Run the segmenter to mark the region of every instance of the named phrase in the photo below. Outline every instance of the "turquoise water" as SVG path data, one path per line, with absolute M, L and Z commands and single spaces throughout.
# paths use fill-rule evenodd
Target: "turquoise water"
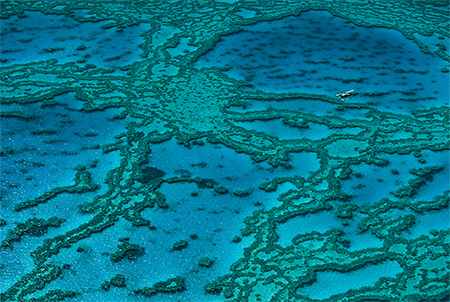
M 284 5 L 233 1 L 217 1 L 203 5 L 194 1 L 134 2 L 90 2 L 2 4 L 1 31 L 1 157 L 0 242 L 10 238 L 24 222 L 32 228 L 21 233 L 19 240 L 0 246 L 0 301 L 27 301 L 35 297 L 45 301 L 283 301 L 302 296 L 315 300 L 351 299 L 357 293 L 361 300 L 392 300 L 377 287 L 384 276 L 396 281 L 385 285 L 398 301 L 409 301 L 412 293 L 427 301 L 444 301 L 448 292 L 445 246 L 450 225 L 448 202 L 417 212 L 413 206 L 382 206 L 381 199 L 425 206 L 437 196 L 448 197 L 450 173 L 446 118 L 449 102 L 447 62 L 435 52 L 443 49 L 448 55 L 449 41 L 435 17 L 439 12 L 427 16 L 432 35 L 412 34 L 432 52 L 425 53 L 416 42 L 391 27 L 384 15 L 400 9 L 405 31 L 409 21 L 405 8 L 366 8 L 369 15 L 373 9 L 380 26 L 361 26 L 368 17 L 343 0 L 339 18 L 325 2 L 299 2 Z M 437 165 L 443 168 L 425 177 L 412 196 L 400 197 L 393 193 L 418 177 L 410 171 Z M 148 298 L 134 291 L 180 276 L 186 286 L 179 291 L 166 288 Z M 95 188 L 83 190 L 73 185 L 82 165 Z M 46 201 L 19 211 L 16 206 L 61 189 L 67 189 Z M 116 262 L 112 257 L 126 240 L 138 247 Z M 32 218 L 45 219 L 60 217 L 60 226 L 33 226 Z M 101 288 L 118 274 L 124 275 L 126 287 Z M 54 277 L 32 273 L 36 269 L 48 269 L 47 264 L 62 269 Z M 408 214 L 415 217 L 408 225 L 395 229 L 394 222 Z M 328 269 L 342 257 L 353 260 L 341 269 Z M 359 94 L 342 100 L 335 94 L 353 89 Z M 436 112 L 420 117 L 413 110 L 434 108 Z M 133 225 L 129 217 L 142 217 L 149 224 Z M 198 265 L 203 256 L 213 260 L 211 268 Z M 183 239 L 188 243 L 186 247 L 176 251 L 173 245 Z M 350 214 L 339 213 L 340 206 L 351 204 Z M 293 244 L 293 238 L 307 238 L 304 243 Z M 46 284 L 37 290 L 34 277 Z M 66 291 L 52 300 L 53 290 Z M 163 196 L 167 206 L 161 205 L 155 196 Z M 421 4 L 409 3 L 418 13 Z M 296 6 L 312 8 L 299 13 Z M 305 281 L 312 271 L 316 279 Z M 173 182 L 174 177 L 183 177 L 185 181 Z M 377 297 L 364 296 L 371 292 L 379 293 Z
M 121 108 L 115 108 L 87 113 L 77 110 L 78 103 L 72 95 L 65 95 L 54 98 L 59 104 L 47 108 L 36 104 L 20 105 L 21 112 L 32 116 L 31 122 L 18 119 L 2 119 L 2 146 L 11 147 L 15 152 L 9 156 L 2 158 L 2 217 L 8 225 L 13 226 L 18 223 L 34 217 L 45 219 L 56 216 L 66 220 L 59 229 L 50 228 L 45 236 L 37 237 L 27 237 L 25 242 L 14 243 L 14 252 L 18 257 L 9 263 L 9 256 L 5 256 L 7 265 L 2 276 L 2 288 L 6 289 L 17 281 L 23 273 L 31 271 L 32 265 L 29 253 L 41 244 L 43 239 L 50 238 L 69 231 L 90 220 L 90 216 L 81 215 L 79 207 L 82 203 L 106 192 L 108 188 L 104 181 L 109 170 L 116 168 L 120 155 L 113 153 L 104 154 L 100 149 L 95 149 L 94 145 L 107 143 L 125 129 L 126 120 L 112 120 L 113 116 L 122 112 Z M 84 163 L 98 189 L 93 192 L 87 192 L 81 195 L 63 193 L 46 203 L 39 206 L 39 212 L 32 208 L 19 212 L 13 211 L 14 205 L 41 195 L 55 187 L 67 186 L 74 184 L 75 169 L 80 163 Z M 55 134 L 31 135 L 35 129 L 41 130 L 46 129 L 56 130 Z M 1 240 L 8 236 L 8 232 L 1 232 Z M 24 264 L 28 269 L 16 269 Z M 11 106 L 11 110 L 18 106 Z
M 115 28 L 105 29 L 101 27 L 109 21 L 81 23 L 67 16 L 47 15 L 40 12 L 26 12 L 26 19 L 15 16 L 2 20 L 2 58 L 7 60 L 6 64 L 2 61 L 2 66 L 9 66 L 13 64 L 19 64 L 56 58 L 59 63 L 74 62 L 81 64 L 93 64 L 98 67 L 116 69 L 116 73 L 123 74 L 118 68 L 140 60 L 140 55 L 142 51 L 138 46 L 145 41 L 139 36 L 141 32 L 151 29 L 146 23 L 126 28 L 121 32 L 117 32 Z M 85 49 L 76 49 L 80 46 L 85 46 Z M 78 63 L 77 60 L 85 60 Z M 55 49 L 49 51 L 47 48 Z
M 352 196 L 352 201 L 358 205 L 363 206 L 375 203 L 385 197 L 395 200 L 396 198 L 392 193 L 399 187 L 408 185 L 408 181 L 416 177 L 408 171 L 413 168 L 421 168 L 423 166 L 414 155 L 380 154 L 380 157 L 387 159 L 390 163 L 382 168 L 376 165 L 360 164 L 352 167 L 353 173 L 360 173 L 363 177 L 353 177 L 352 181 L 342 182 L 342 191 Z M 449 185 L 448 181 L 449 177 L 449 151 L 433 152 L 426 150 L 422 152 L 424 158 L 426 158 L 427 166 L 431 166 L 438 165 L 443 167 L 443 170 L 439 171 L 433 177 L 428 180 L 426 185 L 419 188 L 417 193 L 414 197 L 414 200 L 432 200 L 434 196 L 443 194 L 449 189 Z M 391 173 L 393 169 L 398 170 L 398 174 Z
M 214 49 L 196 63 L 197 67 L 210 66 L 229 67 L 228 75 L 248 82 L 256 89 L 273 92 L 302 92 L 334 96 L 336 93 L 353 89 L 360 93 L 378 91 L 389 93 L 382 98 L 378 97 L 357 96 L 348 100 L 355 102 L 373 101 L 376 108 L 402 114 L 410 114 L 412 110 L 448 104 L 449 90 L 440 88 L 447 86 L 447 76 L 434 66 L 442 66 L 441 59 L 423 53 L 417 45 L 398 32 L 380 28 L 367 28 L 350 24 L 323 11 L 302 12 L 299 17 L 288 17 L 277 21 L 263 22 L 247 27 L 239 34 L 227 36 L 215 45 Z M 413 95 L 402 94 L 403 90 L 413 90 Z
M 330 130 L 327 126 L 319 124 L 314 123 L 310 123 L 307 128 L 298 128 L 290 126 L 285 124 L 280 120 L 271 120 L 269 121 L 238 122 L 236 124 L 250 130 L 260 131 L 274 136 L 278 138 L 283 140 L 302 139 L 304 138 L 314 140 L 319 140 L 323 138 L 326 138 L 333 134 L 357 134 L 364 130 L 357 127 L 340 129 L 336 129 Z
M 5 140 L 1 143 L 5 147 L 11 147 L 15 152 L 9 156 L 2 158 L 2 176 L 3 206 L 12 209 L 12 204 L 36 197 L 57 186 L 72 185 L 75 174 L 75 168 L 82 161 L 91 174 L 92 181 L 100 187 L 96 194 L 104 193 L 108 187 L 103 183 L 107 172 L 116 166 L 119 156 L 113 153 L 103 154 L 102 149 L 96 149 L 94 145 L 102 145 L 114 138 L 118 134 L 125 130 L 126 120 L 112 120 L 113 116 L 122 112 L 121 108 L 115 108 L 87 113 L 69 107 L 77 104 L 72 94 L 57 97 L 58 104 L 50 107 L 42 107 L 36 104 L 21 105 L 20 109 L 24 113 L 32 116 L 31 121 L 16 119 L 2 119 L 2 135 Z M 54 130 L 55 134 L 46 134 L 32 135 L 33 131 L 48 129 Z M 17 190 L 7 190 L 8 186 L 14 186 Z
M 243 100 L 245 106 L 234 106 L 230 107 L 231 110 L 239 112 L 259 111 L 268 109 L 269 108 L 292 110 L 314 114 L 320 116 L 332 114 L 337 114 L 347 119 L 359 119 L 370 120 L 366 117 L 367 109 L 347 109 L 344 111 L 339 111 L 335 109 L 339 106 L 338 105 L 318 100 L 299 99 L 295 100 L 272 101 L 270 100 L 263 101 L 253 100 Z
M 400 273 L 402 270 L 398 263 L 391 261 L 387 261 L 383 263 L 374 265 L 368 265 L 355 271 L 343 273 L 335 271 L 326 271 L 317 273 L 317 282 L 310 286 L 304 288 L 300 288 L 297 292 L 310 298 L 319 300 L 328 299 L 335 295 L 343 293 L 351 289 L 356 289 L 373 285 L 382 277 L 395 277 L 396 273 Z M 353 286 L 349 286 L 350 283 Z
M 296 235 L 314 232 L 324 233 L 333 228 L 342 228 L 342 223 L 331 210 L 317 213 L 298 216 L 288 220 L 287 222 L 277 225 L 276 231 L 279 237 L 279 239 L 277 243 L 284 247 L 286 247 L 292 244 L 292 240 Z M 357 228 L 350 228 L 345 230 L 346 234 L 344 238 L 350 241 L 350 248 L 353 250 L 361 249 L 354 246 L 369 248 L 367 247 L 381 247 L 381 242 L 377 238 L 368 234 L 361 233 Z M 369 240 L 373 241 L 373 245 L 369 243 Z M 365 244 L 357 244 L 362 241 Z

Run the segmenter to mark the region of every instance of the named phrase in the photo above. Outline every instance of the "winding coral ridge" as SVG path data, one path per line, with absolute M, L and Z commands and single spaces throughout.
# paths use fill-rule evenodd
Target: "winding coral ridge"
M 152 29 L 143 33 L 142 59 L 121 68 L 127 75 L 113 75 L 111 70 L 73 63 L 60 64 L 56 59 L 2 67 L 1 92 L 4 104 L 43 102 L 55 96 L 71 92 L 84 101 L 83 110 L 89 111 L 113 107 L 124 107 L 127 115 L 139 120 L 127 124 L 127 131 L 116 137 L 116 141 L 102 146 L 104 152 L 120 152 L 120 164 L 107 175 L 107 192 L 83 203 L 82 211 L 94 214 L 93 219 L 65 233 L 47 239 L 31 253 L 36 268 L 0 296 L 3 301 L 25 300 L 28 294 L 43 288 L 61 273 L 62 268 L 48 263 L 50 257 L 95 233 L 103 231 L 121 219 L 126 219 L 136 226 L 149 225 L 149 221 L 140 216 L 142 209 L 156 206 L 167 208 L 164 195 L 157 190 L 163 185 L 179 182 L 202 183 L 202 179 L 188 177 L 164 178 L 163 174 L 143 175 L 142 164 L 146 162 L 152 144 L 175 138 L 181 144 L 188 146 L 202 138 L 211 143 L 224 145 L 249 156 L 256 162 L 266 161 L 274 167 L 281 166 L 289 168 L 290 153 L 309 152 L 316 154 L 321 167 L 307 178 L 293 175 L 275 178 L 259 185 L 261 190 L 273 193 L 282 183 L 291 183 L 296 187 L 279 196 L 280 206 L 258 210 L 245 219 L 246 226 L 242 231 L 242 236 L 254 236 L 254 240 L 228 274 L 205 284 L 206 293 L 221 294 L 233 301 L 313 301 L 296 290 L 314 281 L 318 272 L 329 270 L 352 271 L 370 264 L 397 261 L 403 271 L 392 278 L 382 278 L 375 285 L 333 296 L 331 300 L 359 301 L 366 300 L 410 301 L 443 299 L 448 296 L 450 273 L 448 267 L 449 231 L 440 231 L 433 235 L 406 240 L 402 235 L 414 222 L 415 214 L 448 208 L 448 192 L 431 200 L 414 201 L 409 199 L 419 187 L 426 184 L 426 175 L 435 173 L 440 168 L 432 167 L 411 171 L 419 180 L 395 191 L 396 200 L 383 199 L 369 206 L 361 207 L 350 203 L 350 197 L 341 190 L 341 183 L 352 174 L 352 166 L 364 163 L 383 167 L 389 164 L 382 154 L 409 154 L 425 150 L 440 151 L 449 149 L 449 108 L 445 106 L 418 110 L 409 115 L 380 111 L 369 103 L 354 103 L 326 95 L 295 92 L 275 93 L 249 89 L 248 83 L 228 77 L 221 68 L 195 68 L 193 64 L 222 37 L 241 30 L 241 26 L 295 15 L 308 10 L 326 10 L 357 25 L 395 29 L 417 43 L 425 53 L 432 53 L 414 34 L 448 36 L 448 2 L 372 1 L 238 1 L 233 4 L 208 1 L 144 1 L 138 2 L 24 1 L 17 5 L 12 1 L 1 1 L 2 18 L 34 11 L 71 15 L 75 9 L 89 10 L 89 17 L 74 16 L 80 22 L 110 20 L 104 28 L 122 29 L 134 24 L 149 23 Z M 294 217 L 338 208 L 337 217 L 341 219 L 351 218 L 353 211 L 364 217 L 360 225 L 361 231 L 371 232 L 382 241 L 382 247 L 351 251 L 344 246 L 341 229 L 297 235 L 290 246 L 283 247 L 277 243 L 276 226 Z M 340 110 L 366 109 L 366 119 L 350 119 L 335 115 L 317 115 L 313 113 L 273 108 L 242 113 L 232 110 L 232 106 L 242 105 L 245 100 L 291 100 L 315 100 L 340 107 Z M 275 136 L 237 126 L 238 122 L 278 120 L 292 127 L 302 128 L 313 122 L 334 129 L 356 127 L 362 130 L 357 134 L 333 134 L 321 139 L 306 138 L 283 140 Z M 58 187 L 42 196 L 17 204 L 16 211 L 36 207 L 61 193 L 82 193 L 96 188 L 84 166 L 80 166 L 72 186 Z M 151 296 L 159 292 L 177 292 L 186 290 L 182 276 L 139 290 L 135 293 Z M 196 50 L 172 57 L 168 50 L 175 47 L 182 38 L 188 38 L 188 44 Z M 41 300 L 51 296 L 52 301 L 73 297 L 73 291 L 50 291 Z M 175 33 L 159 44 L 154 43 L 159 32 L 169 28 Z M 255 11 L 254 17 L 244 18 L 236 13 L 244 9 Z M 54 224 L 31 220 L 29 228 L 44 223 L 46 228 Z M 120 259 L 130 247 L 119 246 L 121 255 L 111 255 Z M 438 50 L 433 53 L 448 61 L 446 52 Z M 227 188 L 216 185 L 215 191 L 225 195 Z M 392 211 L 405 210 L 409 214 L 391 215 Z M 235 191 L 234 194 L 244 197 L 252 192 Z M 10 112 L 1 115 L 23 117 L 20 113 Z M 410 138 L 401 138 L 400 132 L 410 132 Z M 434 271 L 423 271 L 427 267 L 433 267 Z

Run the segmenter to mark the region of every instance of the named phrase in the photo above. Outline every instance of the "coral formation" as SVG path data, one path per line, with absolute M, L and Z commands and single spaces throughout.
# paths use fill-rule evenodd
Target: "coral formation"
M 179 251 L 184 249 L 187 248 L 188 244 L 187 241 L 183 240 L 182 240 L 175 242 L 173 245 L 172 250 L 175 251 Z
M 214 261 L 207 257 L 203 257 L 199 259 L 198 264 L 199 266 L 209 268 L 210 266 L 211 268 L 214 263 Z
M 266 35 L 277 33 L 268 23 L 313 11 L 326 11 L 350 24 L 369 29 L 386 29 L 400 33 L 426 56 L 434 56 L 441 62 L 439 74 L 448 78 L 448 51 L 444 44 L 433 47 L 426 39 L 435 37 L 444 43 L 448 36 L 448 1 L 419 2 L 401 1 L 238 1 L 231 3 L 216 1 L 142 1 L 130 2 L 78 1 L 10 1 L 1 2 L 1 18 L 6 20 L 38 12 L 70 18 L 80 23 L 100 23 L 103 30 L 113 29 L 118 35 L 137 25 L 150 25 L 142 34 L 141 57 L 130 63 L 121 63 L 122 57 L 96 61 L 88 43 L 71 45 L 75 56 L 68 61 L 58 55 L 68 50 L 55 44 L 38 48 L 41 59 L 18 63 L 12 57 L 2 58 L 1 79 L 2 106 L 26 106 L 38 104 L 49 109 L 59 107 L 57 96 L 72 94 L 82 103 L 80 111 L 88 113 L 119 107 L 112 120 L 126 122 L 126 130 L 109 141 L 91 141 L 87 148 L 102 156 L 118 157 L 116 164 L 106 175 L 104 189 L 92 176 L 99 162 L 86 159 L 77 166 L 73 185 L 56 187 L 35 198 L 15 202 L 11 207 L 15 215 L 25 215 L 2 243 L 3 249 L 22 239 L 24 235 L 44 235 L 49 227 L 66 226 L 61 218 L 29 218 L 34 210 L 40 216 L 39 210 L 60 194 L 76 194 L 82 198 L 81 217 L 55 236 L 48 236 L 29 253 L 35 266 L 32 272 L 25 271 L 0 297 L 1 301 L 60 301 L 81 293 L 77 291 L 49 290 L 36 299 L 27 297 L 43 289 L 65 272 L 65 263 L 54 259 L 78 250 L 77 258 L 85 255 L 83 248 L 72 246 L 98 235 L 124 221 L 136 232 L 172 233 L 149 221 L 178 211 L 189 202 L 207 203 L 206 193 L 228 201 L 237 198 L 242 206 L 231 211 L 237 215 L 251 206 L 240 234 L 224 235 L 229 244 L 237 248 L 246 245 L 241 258 L 226 271 L 216 275 L 202 285 L 207 294 L 221 294 L 232 301 L 313 301 L 299 290 L 318 281 L 318 273 L 331 271 L 352 272 L 374 264 L 392 261 L 401 266 L 401 273 L 381 278 L 373 285 L 330 295 L 329 301 L 418 301 L 447 299 L 449 290 L 448 248 L 449 232 L 436 226 L 429 233 L 414 237 L 406 236 L 420 221 L 421 215 L 445 212 L 449 206 L 448 188 L 425 197 L 419 194 L 448 168 L 432 163 L 434 154 L 450 150 L 449 109 L 439 97 L 427 95 L 422 85 L 398 84 L 400 88 L 370 87 L 356 98 L 342 99 L 320 88 L 326 81 L 345 85 L 370 85 L 370 76 L 347 72 L 351 65 L 343 65 L 343 75 L 330 74 L 292 91 L 267 91 L 249 73 L 244 79 L 231 67 L 202 67 L 198 65 L 220 40 L 245 31 L 244 27 L 263 24 Z M 214 166 L 217 175 L 180 173 L 172 174 L 163 166 L 153 166 L 148 160 L 154 146 L 172 139 L 185 149 L 223 147 L 251 159 L 256 168 L 284 172 L 265 178 L 254 187 L 245 186 L 231 187 L 221 175 L 222 166 Z M 358 204 L 342 188 L 343 183 L 370 177 L 370 173 L 352 172 L 363 163 L 386 171 L 395 181 L 409 173 L 389 161 L 392 155 L 413 157 L 415 163 L 403 185 L 394 182 L 392 193 L 371 203 Z M 276 227 L 297 218 L 331 212 L 340 223 L 324 231 L 297 232 L 288 246 L 281 246 Z M 272 81 L 290 81 L 325 72 L 333 65 L 332 58 L 309 57 L 315 50 L 304 51 L 307 70 L 298 70 L 295 75 L 272 73 Z M 169 293 L 174 296 L 188 292 L 183 271 L 171 276 L 181 275 L 133 292 L 147 297 Z M 385 67 L 372 67 L 381 78 L 387 73 L 401 83 L 407 78 L 426 78 L 429 71 L 417 67 L 395 67 L 399 56 Z M 381 242 L 379 246 L 356 249 L 346 238 L 351 227 Z M 114 265 L 133 252 L 144 253 L 138 244 L 122 238 L 117 251 L 109 256 Z M 316 155 L 319 167 L 312 171 L 305 167 L 306 176 L 294 169 L 293 158 L 304 153 Z M 94 286 L 108 292 L 112 286 L 135 288 L 126 272 Z M 324 130 L 322 136 L 310 137 L 302 131 L 286 139 L 267 130 L 273 121 L 286 131 Z M 28 131 L 35 140 L 59 136 L 62 130 L 43 125 Z M 14 108 L 1 112 L 2 120 L 32 121 L 32 115 Z M 391 98 L 411 104 L 412 112 L 385 109 Z M 179 185 L 186 189 L 176 204 L 161 192 Z M 2 160 L 20 155 L 27 150 L 8 145 L 1 150 Z M 191 251 L 191 243 L 181 239 L 171 246 L 176 256 Z M 218 267 L 209 257 L 186 260 L 212 271 Z M 366 62 L 356 53 L 334 58 L 343 64 Z M 190 236 L 193 248 L 203 240 L 202 222 Z M 188 167 L 200 172 L 211 165 L 202 160 Z M 263 43 L 245 54 L 249 60 L 268 45 Z M 370 195 L 389 181 L 371 182 Z M 0 224 L 10 228 L 10 217 L 3 217 Z M 296 108 L 275 108 L 296 101 Z M 279 56 L 286 58 L 293 53 L 280 49 Z M 261 121 L 253 130 L 246 125 Z M 318 85 L 313 93 L 306 85 Z M 285 29 L 295 36 L 295 27 Z M 246 70 L 256 69 L 249 65 L 240 67 Z M 182 230 L 184 221 L 180 219 L 178 227 Z M 345 37 L 349 42 L 359 37 Z M 196 212 L 205 210 L 199 205 Z
M 154 284 L 151 288 L 147 287 L 145 287 L 142 289 L 135 290 L 136 295 L 137 294 L 141 294 L 145 296 L 150 297 L 158 293 L 175 293 L 180 292 L 186 290 L 186 285 L 185 287 L 184 279 L 180 276 L 176 276 L 178 277 L 168 279 L 167 281 L 161 281 Z
M 46 233 L 49 227 L 59 227 L 63 221 L 59 217 L 54 216 L 47 220 L 43 219 L 32 218 L 28 220 L 24 223 L 20 223 L 16 225 L 16 227 L 12 230 L 11 234 L 4 239 L 2 243 L 1 247 L 12 247 L 12 243 L 15 241 L 20 241 L 24 235 L 41 236 Z M 3 221 L 4 225 L 7 223 Z
M 125 281 L 125 277 L 123 275 L 119 274 L 118 274 L 112 278 L 109 282 L 112 285 L 110 286 L 119 287 L 124 287 L 126 286 Z

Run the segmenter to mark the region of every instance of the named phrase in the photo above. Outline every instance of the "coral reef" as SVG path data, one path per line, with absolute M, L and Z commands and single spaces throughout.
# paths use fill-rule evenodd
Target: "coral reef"
M 28 220 L 24 223 L 19 223 L 3 241 L 1 247 L 12 247 L 12 243 L 16 241 L 20 241 L 22 237 L 26 235 L 37 236 L 41 236 L 46 233 L 49 227 L 59 227 L 63 221 L 59 218 L 55 216 L 48 219 L 47 220 L 43 219 L 32 218 Z
M 124 287 L 126 286 L 125 281 L 125 277 L 123 275 L 119 274 L 118 274 L 112 278 L 109 283 L 112 285 L 110 286 L 119 287 Z
M 145 287 L 142 289 L 135 290 L 136 295 L 137 294 L 141 294 L 145 296 L 150 297 L 158 293 L 175 293 L 180 292 L 186 290 L 186 285 L 185 287 L 184 279 L 180 276 L 176 276 L 178 277 L 168 279 L 167 281 L 163 281 L 155 283 L 151 288 L 147 287 Z
M 109 256 L 112 262 L 117 262 L 121 261 L 124 257 L 131 258 L 136 258 L 141 254 L 143 253 L 138 245 L 129 243 L 129 238 L 125 238 L 125 239 L 122 238 L 118 240 L 123 242 L 117 246 L 119 250 Z
M 172 250 L 175 251 L 179 251 L 184 249 L 187 248 L 188 244 L 189 243 L 185 240 L 181 240 L 176 242 L 173 244 L 173 246 Z
M 215 1 L 144 1 L 130 2 L 80 1 L 11 1 L 1 1 L 1 18 L 27 18 L 27 12 L 41 12 L 47 15 L 64 15 L 81 23 L 100 22 L 103 29 L 113 28 L 120 35 L 128 28 L 142 23 L 151 28 L 142 33 L 141 59 L 117 68 L 104 67 L 90 58 L 90 47 L 76 43 L 72 48 L 83 56 L 66 63 L 57 55 L 66 49 L 49 44 L 37 51 L 50 57 L 44 60 L 31 60 L 24 64 L 10 64 L 2 58 L 1 79 L 2 104 L 20 106 L 39 104 L 52 108 L 58 107 L 55 97 L 72 93 L 82 102 L 80 111 L 87 112 L 117 108 L 122 111 L 111 119 L 128 121 L 125 131 L 106 143 L 98 141 L 88 146 L 103 155 L 117 155 L 119 159 L 116 166 L 106 174 L 105 191 L 82 203 L 81 210 L 86 219 L 57 235 L 46 238 L 30 254 L 35 266 L 32 272 L 24 272 L 19 280 L 0 295 L 1 301 L 60 301 L 74 296 L 76 291 L 49 290 L 39 298 L 26 297 L 43 289 L 61 275 L 67 267 L 53 260 L 75 244 L 115 226 L 118 221 L 126 221 L 134 231 L 160 232 L 144 215 L 144 210 L 152 209 L 151 215 L 163 215 L 183 206 L 171 204 L 161 191 L 164 186 L 191 184 L 184 197 L 202 202 L 204 189 L 221 198 L 238 198 L 242 204 L 260 194 L 271 194 L 277 205 L 260 207 L 244 220 L 245 225 L 238 237 L 234 232 L 227 242 L 234 247 L 246 244 L 242 257 L 218 278 L 204 285 L 206 294 L 221 294 L 231 301 L 313 301 L 297 290 L 317 281 L 317 273 L 329 271 L 352 272 L 371 264 L 395 261 L 403 271 L 392 277 L 381 278 L 374 285 L 331 295 L 329 301 L 431 301 L 448 299 L 449 283 L 448 253 L 449 231 L 434 229 L 428 234 L 412 238 L 404 236 L 418 223 L 420 215 L 449 209 L 449 191 L 434 194 L 433 198 L 416 199 L 418 193 L 443 171 L 444 167 L 433 165 L 409 169 L 413 177 L 405 186 L 396 185 L 392 194 L 367 205 L 356 204 L 342 189 L 343 182 L 369 177 L 366 173 L 353 173 L 353 168 L 361 163 L 387 170 L 392 178 L 406 174 L 388 161 L 390 155 L 413 156 L 416 165 L 425 165 L 431 158 L 424 153 L 449 151 L 449 106 L 419 106 L 410 114 L 381 110 L 378 106 L 386 97 L 404 98 L 412 103 L 428 101 L 419 88 L 408 87 L 388 91 L 383 88 L 360 92 L 360 101 L 339 99 L 333 94 L 296 91 L 276 92 L 256 89 L 250 77 L 240 80 L 233 77 L 229 67 L 196 67 L 196 63 L 222 39 L 240 31 L 246 26 L 298 15 L 310 11 L 326 11 L 354 25 L 373 29 L 382 28 L 399 32 L 422 51 L 422 55 L 435 56 L 443 65 L 437 67 L 441 76 L 448 76 L 448 52 L 443 44 L 434 48 L 422 41 L 422 37 L 448 37 L 448 1 L 288 1 L 238 1 L 234 3 Z M 203 148 L 207 145 L 222 146 L 278 171 L 284 168 L 285 175 L 265 179 L 254 188 L 232 188 L 208 175 L 170 175 L 164 167 L 146 166 L 152 146 L 172 139 L 185 148 Z M 319 232 L 296 233 L 288 247 L 280 245 L 276 227 L 294 218 L 327 211 L 334 214 L 343 225 Z M 82 194 L 98 190 L 83 162 L 77 167 L 73 185 L 55 187 L 44 195 L 14 204 L 15 214 L 30 214 L 61 193 Z M 304 135 L 285 140 L 265 132 L 245 128 L 239 124 L 257 122 L 278 122 L 292 130 L 305 130 L 323 126 L 328 132 L 323 137 L 311 138 Z M 53 217 L 47 220 L 34 218 L 16 226 L 2 244 L 5 248 L 27 235 L 44 234 L 49 227 L 59 226 L 63 220 Z M 304 110 L 278 109 L 268 106 L 255 110 L 234 110 L 256 102 L 288 102 L 294 100 L 314 103 L 332 110 L 321 114 Z M 187 291 L 183 272 L 176 272 L 182 275 L 133 292 L 147 297 L 167 293 L 175 295 Z M 371 235 L 381 242 L 381 246 L 351 250 L 342 230 L 354 225 L 362 233 Z M 303 177 L 292 173 L 292 156 L 304 152 L 316 155 L 320 167 Z M 129 254 L 139 250 L 139 246 L 124 238 L 110 258 L 114 265 Z M 328 75 L 321 80 L 354 85 L 367 84 L 369 76 L 344 76 Z M 102 283 L 101 288 L 107 292 L 113 286 L 133 288 L 125 272 Z M 427 71 L 389 66 L 378 73 L 391 71 L 398 77 L 411 75 L 425 78 Z M 331 60 L 316 58 L 304 62 L 315 65 L 314 70 L 298 71 L 300 75 L 321 73 L 321 67 L 331 65 Z M 30 115 L 14 110 L 1 112 L 1 119 L 29 121 Z M 29 132 L 35 140 L 61 131 L 43 127 Z M 7 146 L 0 152 L 4 159 L 25 151 Z M 215 270 L 212 259 L 205 257 L 191 263 Z M 172 252 L 188 248 L 186 239 L 173 243 Z M 342 63 L 351 64 L 361 59 L 356 56 L 339 58 Z M 292 75 L 278 75 L 272 79 L 288 80 Z M 189 235 L 196 245 L 203 235 Z M 206 168 L 206 163 L 195 163 L 192 168 Z M 358 132 L 344 131 L 358 128 Z M 290 186 L 280 193 L 282 186 Z
M 207 257 L 203 257 L 199 259 L 198 264 L 199 266 L 208 268 L 213 266 L 214 262 L 214 261 Z
M 90 174 L 83 165 L 80 165 L 76 168 L 77 172 L 74 179 L 75 184 L 71 186 L 59 187 L 54 188 L 50 191 L 46 192 L 41 196 L 33 199 L 24 201 L 15 205 L 14 210 L 19 211 L 33 207 L 37 206 L 42 203 L 45 203 L 59 194 L 64 193 L 82 193 L 95 190 L 98 186 L 92 183 Z

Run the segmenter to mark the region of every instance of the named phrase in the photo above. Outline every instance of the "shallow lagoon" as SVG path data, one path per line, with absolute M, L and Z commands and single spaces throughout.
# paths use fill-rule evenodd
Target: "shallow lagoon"
M 119 33 L 113 28 L 107 29 L 101 28 L 109 21 L 95 22 L 87 22 L 81 23 L 67 16 L 47 15 L 40 12 L 31 12 L 27 11 L 26 18 L 20 18 L 16 16 L 1 20 L 2 29 L 2 59 L 8 60 L 2 63 L 2 67 L 14 64 L 20 64 L 56 58 L 59 63 L 74 62 L 81 64 L 93 64 L 99 67 L 117 69 L 122 66 L 141 60 L 140 55 L 143 51 L 138 46 L 145 41 L 139 35 L 144 31 L 150 29 L 148 25 L 142 24 L 127 28 Z M 116 70 L 117 74 L 124 74 L 121 70 Z
M 328 299 L 335 295 L 346 292 L 351 289 L 358 289 L 367 286 L 372 286 L 382 277 L 395 277 L 396 273 L 400 273 L 402 270 L 398 263 L 391 261 L 387 261 L 380 264 L 370 265 L 360 269 L 350 272 L 343 273 L 335 271 L 326 271 L 317 273 L 317 281 L 313 285 L 301 288 L 297 291 L 298 293 L 313 299 L 321 300 Z
M 448 105 L 449 92 L 440 88 L 447 86 L 447 75 L 435 67 L 443 65 L 441 59 L 424 54 L 417 45 L 398 32 L 381 28 L 370 28 L 352 25 L 323 11 L 303 11 L 298 17 L 287 17 L 280 20 L 260 23 L 244 27 L 242 32 L 224 37 L 211 51 L 196 63 L 197 67 L 212 66 L 229 67 L 228 76 L 249 82 L 256 89 L 274 92 L 303 92 L 333 96 L 337 93 L 353 89 L 361 94 L 348 100 L 354 102 L 374 102 L 377 109 L 403 114 L 410 114 L 412 110 L 437 106 Z M 388 94 L 381 97 L 366 97 L 361 93 L 379 91 Z M 405 90 L 411 90 L 413 94 L 404 94 Z

